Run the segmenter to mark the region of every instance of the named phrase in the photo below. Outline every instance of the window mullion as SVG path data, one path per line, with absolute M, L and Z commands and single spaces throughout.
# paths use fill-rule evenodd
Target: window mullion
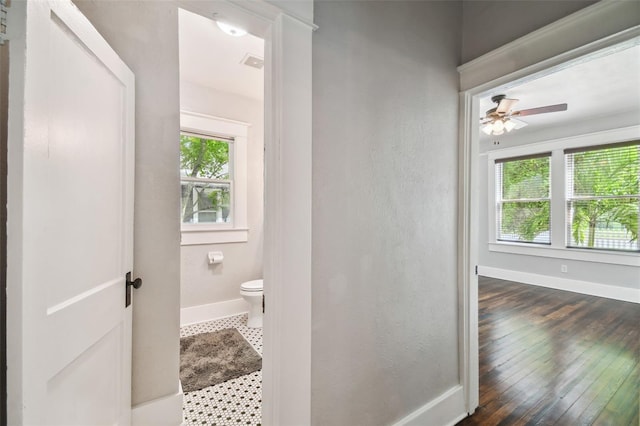
M 488 161 L 487 172 L 487 184 L 488 203 L 489 207 L 487 217 L 487 238 L 489 243 L 495 243 L 497 240 L 497 230 L 499 226 L 498 222 L 500 215 L 499 208 L 501 195 L 499 190 L 498 183 L 499 180 L 496 174 L 496 172 L 501 166 L 493 161 Z
M 226 179 L 205 178 L 197 177 L 183 177 L 185 176 L 181 177 L 181 181 L 185 182 L 189 182 L 210 183 L 215 183 L 228 184 L 232 182 L 232 180 Z
M 580 196 L 568 197 L 567 200 L 577 201 L 581 201 L 604 200 L 616 200 L 627 199 L 640 198 L 640 195 L 630 194 L 626 194 L 622 195 L 618 195 L 588 196 Z
M 547 202 L 551 200 L 551 197 L 543 197 L 541 198 L 519 198 L 505 199 L 499 200 L 500 202 L 505 203 L 516 203 L 537 202 Z M 624 197 L 627 198 L 629 197 Z
M 567 187 L 565 177 L 564 153 L 562 149 L 552 150 L 550 173 L 551 173 L 551 186 L 550 190 L 551 206 L 551 247 L 562 248 L 566 246 L 566 224 L 565 220 L 566 214 L 566 191 Z

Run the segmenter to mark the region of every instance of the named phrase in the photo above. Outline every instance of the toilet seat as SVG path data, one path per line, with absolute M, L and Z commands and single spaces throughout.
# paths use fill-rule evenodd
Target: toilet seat
M 241 291 L 250 292 L 259 292 L 263 291 L 263 281 L 264 280 L 260 279 L 258 280 L 254 280 L 242 283 L 240 287 Z

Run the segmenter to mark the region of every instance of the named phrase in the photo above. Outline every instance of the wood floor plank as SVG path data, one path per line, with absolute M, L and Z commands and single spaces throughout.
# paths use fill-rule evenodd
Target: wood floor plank
M 617 426 L 638 425 L 640 389 L 640 305 L 490 278 L 480 277 L 479 288 L 480 405 L 474 414 L 458 423 L 462 425 L 609 425 Z
M 636 425 L 640 424 L 639 418 L 640 412 L 640 380 L 637 379 L 640 377 L 640 362 L 635 367 L 634 371 L 629 375 L 621 386 L 595 420 L 593 425 L 611 425 L 616 423 L 624 425 Z

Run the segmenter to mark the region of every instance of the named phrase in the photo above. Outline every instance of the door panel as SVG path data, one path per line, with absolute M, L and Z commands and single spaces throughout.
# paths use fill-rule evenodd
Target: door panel
M 119 325 L 106 334 L 100 341 L 90 347 L 49 380 L 47 384 L 47 424 L 71 426 L 75 425 L 82 426 L 98 424 L 114 424 L 118 423 L 120 404 L 119 397 L 122 385 L 120 378 L 122 342 L 124 335 L 123 326 Z M 74 409 L 70 411 L 69 402 L 73 401 Z M 95 387 L 99 382 L 99 388 Z
M 47 306 L 51 307 L 109 281 L 120 279 L 122 285 L 124 231 L 122 226 L 124 171 L 123 145 L 126 141 L 122 138 L 124 86 L 53 14 L 49 34 L 50 46 L 48 71 L 48 147 L 46 155 L 33 157 L 33 164 L 47 184 L 48 196 L 30 200 L 34 205 L 26 210 L 37 238 L 41 241 L 41 250 L 52 255 L 47 256 L 50 267 L 38 269 L 41 275 L 37 279 L 54 280 L 60 284 L 47 287 Z
M 37 1 L 13 2 L 25 15 L 26 48 L 23 53 L 24 69 L 10 72 L 24 72 L 24 100 L 14 99 L 9 109 L 14 115 L 9 125 L 22 125 L 25 132 L 21 141 L 22 169 L 17 175 L 22 186 L 22 199 L 10 199 L 8 203 L 21 203 L 20 209 L 13 209 L 9 222 L 21 224 L 20 273 L 11 275 L 21 280 L 18 286 L 22 293 L 22 347 L 16 350 L 21 360 L 21 413 L 10 418 L 21 418 L 24 424 L 95 425 L 130 424 L 131 411 L 131 307 L 125 308 L 125 273 L 132 270 L 134 138 L 134 76 L 70 0 Z
M 121 324 L 121 312 L 124 305 L 124 284 L 120 280 L 111 282 L 92 294 L 83 294 L 75 301 L 52 310 L 47 313 L 47 338 L 50 348 L 47 354 L 47 376 L 51 377 L 80 355 L 82 351 L 98 343 L 100 338 L 107 335 L 114 327 Z M 87 320 L 91 321 L 91 327 L 86 326 Z M 64 346 L 55 342 L 65 342 Z M 84 321 L 77 320 L 84 317 Z

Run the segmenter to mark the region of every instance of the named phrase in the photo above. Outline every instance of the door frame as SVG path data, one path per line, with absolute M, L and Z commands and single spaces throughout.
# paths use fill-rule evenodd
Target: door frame
M 460 364 L 461 380 L 464 389 L 466 410 L 471 415 L 479 405 L 479 350 L 478 327 L 478 283 L 477 276 L 478 254 L 478 210 L 480 206 L 477 187 L 479 180 L 479 128 L 476 118 L 480 117 L 479 99 L 498 87 L 534 79 L 579 58 L 640 36 L 640 19 L 632 2 L 601 1 L 520 38 L 459 67 L 460 80 L 459 175 L 459 249 L 458 253 L 459 281 Z
M 9 47 L 7 43 L 2 43 L 0 47 L 0 183 L 0 235 L 7 236 L 7 211 L 6 207 L 7 199 L 7 169 L 8 165 L 7 158 L 8 152 L 7 133 L 8 105 Z M 3 238 L 0 247 L 0 322 L 0 365 L 0 425 L 7 425 L 7 361 L 6 317 L 7 263 L 7 247 L 6 238 Z
M 265 40 L 265 110 L 264 239 L 264 290 L 266 306 L 263 328 L 264 339 L 263 354 L 262 417 L 264 425 L 296 424 L 311 424 L 311 278 L 312 114 L 312 85 L 311 72 L 312 32 L 318 28 L 313 22 L 268 3 L 242 0 L 178 0 L 178 7 L 211 19 L 216 16 L 242 27 Z

